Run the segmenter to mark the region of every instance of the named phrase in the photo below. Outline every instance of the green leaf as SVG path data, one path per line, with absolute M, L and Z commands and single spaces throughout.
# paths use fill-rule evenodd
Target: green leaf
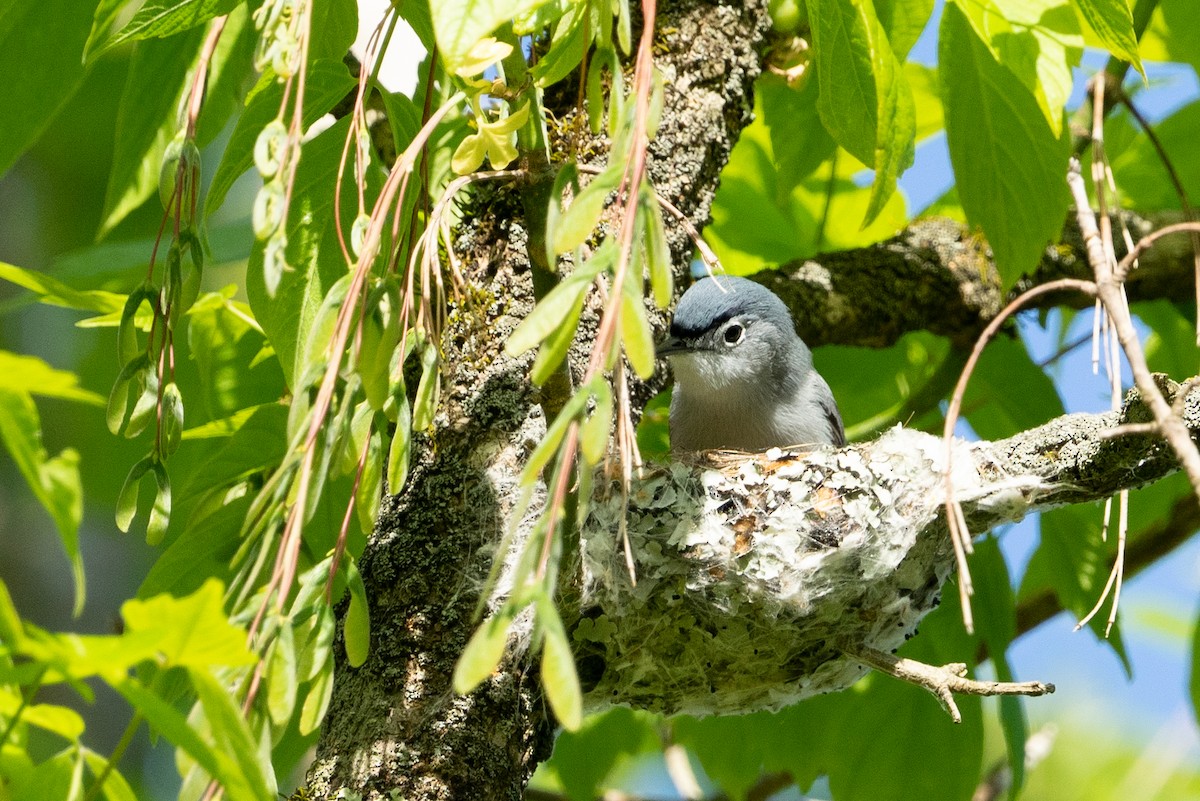
M 18 789 L 16 795 L 24 801 L 79 801 L 82 797 L 82 770 L 78 760 L 78 749 L 71 748 L 62 751 L 43 761 L 30 771 L 26 786 Z
M 245 631 L 229 622 L 223 606 L 223 585 L 215 579 L 208 579 L 195 593 L 179 598 L 164 594 L 143 600 L 133 598 L 122 605 L 121 612 L 128 633 L 148 632 L 154 636 L 160 660 L 166 666 L 200 667 L 252 665 L 257 659 L 247 648 Z
M 912 46 L 916 43 L 931 17 L 935 4 L 935 0 L 874 0 L 875 12 L 887 36 L 889 42 L 898 60 L 904 62 Z
M 517 356 L 544 341 L 573 317 L 577 308 L 581 308 L 582 300 L 595 274 L 583 275 L 578 271 L 554 287 L 534 308 L 505 341 L 505 350 L 511 356 Z
M 403 487 L 408 475 L 411 453 L 413 427 L 410 407 L 406 396 L 401 391 L 395 394 L 397 415 L 395 431 L 392 436 L 388 454 L 386 479 L 390 493 L 398 493 Z M 366 531 L 373 529 L 375 521 L 372 519 L 369 526 L 363 526 Z M 377 486 L 375 490 L 376 496 L 382 488 Z M 377 484 L 381 483 L 376 476 Z M 364 474 L 364 481 L 368 478 Z
M 1115 549 L 1115 537 L 1110 534 L 1107 542 L 1101 537 L 1102 504 L 1058 508 L 1041 514 L 1039 520 L 1039 545 L 1029 562 L 1022 580 L 1019 596 L 1023 599 L 1036 592 L 1046 589 L 1052 590 L 1060 605 L 1079 619 L 1091 609 L 1098 599 L 1106 581 Z M 1128 674 L 1132 668 L 1122 638 L 1120 620 L 1116 623 L 1109 637 L 1104 637 L 1107 613 L 1106 608 L 1094 617 L 1089 627 L 1095 636 L 1110 646 Z M 1115 523 L 1116 510 L 1114 499 L 1113 519 Z
M 1069 144 L 1065 135 L 1056 138 L 1034 98 L 1011 72 L 998 63 L 955 3 L 946 4 L 941 31 L 939 63 L 949 149 L 960 198 L 969 220 L 983 228 L 1005 286 L 1011 286 L 1020 275 L 1035 268 L 1044 247 L 1060 233 L 1068 202 L 1065 175 Z
M 299 732 L 302 736 L 307 735 L 317 730 L 324 718 L 332 695 L 334 674 L 332 660 L 326 659 L 314 678 L 302 707 L 298 725 Z
M 277 726 L 283 728 L 288 723 L 294 710 L 298 688 L 296 672 L 296 655 L 293 628 L 289 621 L 285 620 L 281 622 L 278 634 L 268 656 L 269 668 L 266 675 L 267 685 L 267 707 L 272 722 Z
M 381 418 L 383 422 L 379 425 L 373 425 L 373 416 L 367 407 L 367 413 L 361 416 L 365 419 L 361 422 L 356 418 L 351 431 L 356 427 L 364 429 L 361 441 L 356 434 L 353 451 L 360 452 L 365 445 L 367 452 L 355 498 L 355 508 L 361 529 L 367 533 L 373 530 L 381 501 L 384 477 L 384 462 L 386 457 L 383 451 L 386 425 L 386 417 Z M 357 463 L 355 463 L 351 470 L 357 470 Z M 345 455 L 350 456 L 350 448 Z
M 1090 29 L 1098 36 L 1105 46 L 1112 54 L 1129 63 L 1145 78 L 1145 73 L 1138 51 L 1137 35 L 1134 30 L 1132 16 L 1126 0 L 1077 0 L 1073 5 Z
M 841 752 L 832 758 L 829 781 L 833 797 L 850 801 L 901 801 L 913 798 L 969 799 L 980 772 L 982 756 L 983 722 L 979 698 L 962 696 L 956 700 L 962 711 L 964 722 L 956 726 L 931 696 L 922 689 L 883 677 L 878 677 L 855 700 L 855 715 L 843 719 L 835 746 Z M 912 760 L 909 749 L 914 741 L 919 741 L 939 755 L 937 760 Z M 862 737 L 864 731 L 874 732 L 874 737 Z M 872 766 L 868 772 L 860 769 L 865 763 Z
M 421 127 L 421 112 L 407 95 L 400 92 L 381 92 L 384 108 L 393 133 L 393 140 L 397 154 L 403 152 Z
M 627 280 L 622 289 L 620 317 L 621 343 L 631 366 L 640 378 L 647 380 L 653 375 L 655 368 L 655 349 L 653 332 L 650 326 L 642 296 L 638 288 L 639 282 Z
M 541 299 L 530 313 L 509 336 L 505 343 L 505 351 L 512 356 L 516 356 L 539 344 L 570 319 L 576 306 L 582 302 L 583 295 L 597 275 L 611 265 L 615 254 L 615 247 L 607 243 L 599 248 L 587 261 L 566 278 L 561 281 Z
M 746 793 L 760 777 L 762 770 L 764 731 L 771 727 L 770 717 L 761 714 L 700 719 L 683 716 L 674 721 L 674 734 L 677 742 L 696 755 L 708 776 L 731 798 L 744 798 Z M 730 743 L 738 743 L 738 748 L 729 748 Z
M 96 55 L 96 46 L 109 37 L 115 24 L 129 3 L 125 0 L 100 0 L 96 6 L 92 26 L 84 50 L 84 56 L 86 61 L 90 62 Z
M 148 355 L 144 353 L 123 366 L 110 393 L 106 411 L 106 421 L 110 432 L 119 435 L 128 423 L 129 405 L 131 400 L 136 401 L 141 395 L 145 383 L 144 372 L 152 372 Z
M 954 0 L 992 56 L 1024 85 L 1029 94 L 1034 96 L 1055 137 L 1063 135 L 1064 105 L 1070 97 L 1073 85 L 1072 69 L 1080 63 L 1084 41 L 1080 31 L 1078 18 L 1067 0 Z
M 216 489 L 231 485 L 266 470 L 280 461 L 286 451 L 286 436 L 287 408 L 277 403 L 271 403 L 245 410 L 249 415 L 242 414 L 218 423 L 228 423 L 230 427 L 226 441 L 208 457 L 198 463 L 183 485 L 181 500 L 187 500 Z M 196 428 L 184 434 L 184 440 L 189 439 Z
M 127 533 L 131 524 L 137 513 L 138 499 L 141 480 L 150 471 L 151 461 L 150 457 L 146 457 L 133 465 L 128 474 L 119 493 L 116 508 L 116 525 L 121 532 Z
M 582 718 L 582 693 L 569 640 L 557 610 L 549 598 L 543 595 L 539 599 L 537 606 L 537 622 L 542 628 L 544 640 L 541 662 L 541 679 L 548 700 L 560 724 L 568 731 L 579 730 Z
M 297 634 L 305 632 L 302 645 L 297 651 L 297 677 L 300 682 L 313 681 L 331 660 L 331 648 L 336 626 L 334 616 L 328 605 L 316 602 L 314 592 L 323 592 L 328 573 L 328 562 L 324 562 L 310 570 L 315 590 L 306 600 L 298 596 L 293 609 L 316 607 L 316 613 L 309 616 L 305 622 L 305 630 L 298 627 Z
M 1112 160 L 1112 168 L 1123 197 L 1134 208 L 1157 213 L 1166 209 L 1181 209 L 1181 202 L 1171 182 L 1153 141 L 1140 130 L 1133 142 Z M 1200 123 L 1200 102 L 1192 101 L 1153 126 L 1158 142 L 1171 157 L 1174 170 L 1185 187 L 1196 186 L 1200 176 L 1200 157 L 1193 148 L 1197 127 Z
M 1143 59 L 1150 61 L 1175 61 L 1188 64 L 1200 72 L 1200 28 L 1194 24 L 1194 3 L 1190 0 L 1159 0 L 1151 17 L 1149 26 L 1139 41 L 1139 51 Z
M 9 648 L 20 649 L 25 638 L 24 633 L 24 626 L 3 580 L 0 580 L 0 638 Z
M 92 290 L 77 290 L 47 274 L 23 269 L 0 261 L 0 278 L 27 289 L 37 294 L 40 302 L 50 305 L 66 308 L 97 312 L 106 314 L 120 311 L 125 303 L 125 296 L 111 292 Z
M 1032 360 L 1029 353 L 1021 342 L 999 337 L 987 345 L 969 381 L 964 399 L 964 407 L 971 410 L 966 416 L 972 427 L 982 439 L 998 440 L 1035 427 L 1065 413 L 1060 396 L 1052 380 Z M 1019 395 L 1007 390 L 1013 386 L 1022 387 Z
M 92 23 L 93 4 L 76 0 L 7 0 L 0 24 L 0 75 L 6 76 L 0 96 L 0 117 L 4 122 L 0 127 L 0 175 L 5 174 L 19 156 L 34 143 L 81 84 L 85 73 L 81 55 Z
M 622 707 L 617 707 L 602 713 L 585 717 L 577 731 L 560 733 L 556 737 L 552 756 L 541 768 L 561 784 L 567 796 L 574 801 L 588 801 L 601 797 L 606 784 L 605 779 L 633 757 L 642 754 L 660 753 L 659 718 L 651 714 Z
M 162 461 L 154 460 L 151 466 L 156 480 L 156 493 L 147 524 L 146 540 L 148 545 L 154 546 L 160 544 L 165 537 L 170 519 L 172 504 L 171 488 L 168 473 L 165 465 Z
M 72 741 L 77 741 L 84 731 L 85 727 L 83 718 L 75 711 L 67 707 L 50 704 L 28 704 L 22 709 L 23 700 L 17 689 L 0 685 L 0 718 L 10 721 L 19 711 L 22 722 L 28 723 Z
M 820 90 L 817 106 L 825 127 L 839 144 L 876 173 L 871 198 L 863 223 L 864 227 L 874 220 L 894 192 L 898 176 L 913 163 L 915 136 L 915 108 L 912 95 L 899 60 L 895 56 L 871 4 L 852 0 L 807 0 L 812 21 L 817 74 Z
M 460 694 L 468 694 L 489 677 L 499 664 L 506 648 L 508 628 L 513 618 L 513 611 L 505 607 L 481 623 L 472 635 L 455 666 L 452 685 L 455 691 Z
M 150 38 L 164 38 L 199 26 L 216 17 L 228 13 L 242 0 L 147 0 L 135 16 L 106 42 L 98 52 L 102 53 L 123 43 Z
M 481 166 L 487 151 L 487 143 L 482 135 L 476 133 L 465 136 L 456 149 L 451 159 L 451 168 L 456 175 L 465 175 L 475 171 Z
M 591 392 L 585 387 L 577 391 L 565 404 L 534 451 L 528 458 L 522 471 L 521 484 L 526 485 L 530 484 L 555 454 L 571 423 L 575 421 L 585 408 Z
M 247 495 L 222 503 L 223 497 L 214 498 L 214 503 L 220 503 L 211 513 L 193 515 L 181 532 L 159 556 L 139 588 L 139 596 L 144 597 L 165 593 L 179 596 L 194 592 L 207 577 L 221 577 L 232 581 L 231 561 L 241 541 L 240 534 L 252 499 Z
M 599 220 L 609 195 L 616 190 L 623 174 L 622 165 L 614 164 L 597 176 L 575 196 L 571 204 L 559 218 L 555 228 L 547 232 L 548 238 L 553 244 L 552 250 L 555 255 L 572 250 L 582 244 L 591 234 Z
M 391 286 L 386 292 L 373 292 L 367 304 L 367 310 L 362 321 L 361 343 L 356 364 L 357 370 L 362 379 L 364 392 L 371 407 L 376 410 L 381 410 L 390 394 L 392 360 L 401 337 L 397 307 L 399 303 L 398 296 Z
M 225 419 L 241 410 L 277 401 L 285 392 L 281 367 L 274 358 L 256 361 L 266 342 L 247 304 L 231 299 L 235 289 L 232 285 L 219 293 L 209 293 L 199 299 L 187 313 L 187 345 L 200 375 L 207 377 L 199 386 L 189 390 L 190 411 L 198 418 L 200 409 L 207 418 Z
M 1148 365 L 1152 371 L 1159 372 L 1178 378 L 1195 374 L 1200 357 L 1196 342 L 1195 324 L 1173 301 L 1163 300 L 1133 304 L 1132 310 L 1137 319 L 1149 328 L 1149 333 L 1145 340 L 1145 352 Z
M 170 40 L 147 40 L 136 45 L 118 112 L 114 155 L 97 238 L 103 238 L 130 213 L 159 190 L 160 170 L 167 147 L 181 127 L 178 111 L 185 90 L 185 79 L 195 60 L 203 38 L 203 31 L 196 30 Z
M 347 54 L 358 32 L 358 6 L 356 0 L 312 0 L 312 20 L 310 24 L 310 40 L 308 57 L 310 62 L 327 58 L 340 61 Z
M 359 298 L 348 299 L 348 294 L 353 277 L 353 273 L 345 273 L 329 290 L 322 299 L 311 319 L 311 324 L 302 336 L 294 370 L 298 382 L 297 389 L 302 391 L 316 385 L 322 378 L 329 358 L 328 351 L 335 334 L 336 323 L 344 305 L 349 302 L 358 307 Z M 351 331 L 355 327 L 357 316 L 350 321 Z
M 206 213 L 211 215 L 221 204 L 235 180 L 253 166 L 253 149 L 258 136 L 266 125 L 277 117 L 282 99 L 283 87 L 268 70 L 261 78 L 250 94 L 245 108 L 238 119 L 227 146 L 214 174 L 205 204 Z M 355 87 L 355 81 L 344 64 L 339 60 L 319 60 L 309 65 L 306 76 L 305 102 L 302 118 L 306 128 L 326 113 Z M 306 145 L 301 163 L 310 156 L 309 145 Z M 303 165 L 300 173 L 309 172 Z
M 580 427 L 580 448 L 586 462 L 591 465 L 597 465 L 606 454 L 612 420 L 613 402 L 611 389 L 606 381 L 601 377 L 590 385 L 595 397 L 595 408 L 591 415 Z
M 549 49 L 540 57 L 531 71 L 535 83 L 540 87 L 544 88 L 560 81 L 581 64 L 585 48 L 590 44 L 586 22 L 590 12 L 587 6 L 580 4 L 574 6 L 569 17 L 564 18 L 555 28 Z
M 539 386 L 546 382 L 563 361 L 572 345 L 587 293 L 580 293 L 575 299 L 569 313 L 561 322 L 542 342 L 530 371 L 530 379 Z
M 917 112 L 916 123 L 916 138 L 919 142 L 943 130 L 945 126 L 937 70 L 927 66 L 910 62 L 905 64 L 905 74 L 913 94 Z
M 432 425 L 437 406 L 440 387 L 439 356 L 437 345 L 431 341 L 427 341 L 422 344 L 421 357 L 421 365 L 422 369 L 412 409 L 412 431 L 424 431 Z
M 674 287 L 674 270 L 660 208 L 654 193 L 647 188 L 642 194 L 643 203 L 639 206 L 643 224 L 643 246 L 645 250 L 645 260 L 650 279 L 655 304 L 661 309 L 666 309 L 673 299 Z
M 362 577 L 353 561 L 349 560 L 347 565 L 350 599 L 344 624 L 344 642 L 349 665 L 353 668 L 360 667 L 366 660 L 369 654 L 371 629 L 368 603 L 366 590 Z
M 139 801 L 128 782 L 117 770 L 113 769 L 107 775 L 103 788 L 103 797 L 108 801 Z M 86 764 L 93 776 L 98 777 L 109 765 L 109 760 L 86 747 L 82 747 L 82 751 Z
M 213 676 L 208 667 L 188 666 L 188 674 L 204 711 L 216 747 L 225 754 L 231 756 L 241 780 L 261 799 L 275 798 L 274 772 L 270 764 L 263 764 L 259 760 L 259 751 L 247 725 L 247 721 L 231 695 Z
M 175 383 L 171 382 L 164 387 L 162 395 L 162 421 L 164 440 L 162 444 L 165 454 L 169 455 L 175 452 L 180 444 L 184 421 L 184 410 L 182 396 L 178 387 Z
M 230 801 L 259 801 L 268 796 L 258 792 L 259 788 L 251 785 L 250 780 L 243 773 L 234 757 L 226 752 L 219 746 L 206 742 L 183 714 L 176 710 L 174 706 L 144 687 L 132 678 L 127 678 L 113 685 L 146 719 L 158 732 L 183 751 L 221 785 Z
M 433 29 L 439 50 L 448 71 L 454 72 L 468 62 L 472 49 L 485 37 L 492 33 L 502 24 L 510 21 L 515 17 L 525 15 L 546 4 L 549 0 L 438 0 L 430 3 Z
M 1016 602 L 1007 564 L 996 537 L 989 534 L 976 542 L 970 562 L 975 591 L 972 601 L 976 630 L 981 640 L 987 644 L 989 657 L 994 666 L 997 681 L 1013 681 L 1014 677 L 1007 658 L 1007 649 L 1016 635 Z M 1007 748 L 1013 795 L 1018 793 L 1024 781 L 1025 752 L 1028 730 L 1021 699 L 1013 696 L 1001 696 L 1000 720 Z
M 60 540 L 71 565 L 75 597 L 74 614 L 80 614 L 85 600 L 85 580 L 78 535 L 83 509 L 83 495 L 78 453 L 72 448 L 65 449 L 57 456 L 50 457 L 42 443 L 42 429 L 37 409 L 28 393 L 0 385 L 0 439 L 40 504 L 49 513 L 55 524 Z
M 19 392 L 80 402 L 95 406 L 105 406 L 105 399 L 97 393 L 79 386 L 79 376 L 72 372 L 56 369 L 37 357 L 0 350 L 0 391 Z

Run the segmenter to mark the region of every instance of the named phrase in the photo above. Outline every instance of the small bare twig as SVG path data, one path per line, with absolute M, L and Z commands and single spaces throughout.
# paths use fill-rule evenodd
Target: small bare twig
M 1157 434 L 1162 431 L 1157 423 L 1150 422 L 1148 423 L 1132 423 L 1123 425 L 1101 432 L 1100 437 L 1103 439 L 1112 439 L 1121 437 L 1134 435 Z
M 941 666 L 933 666 L 911 659 L 900 657 L 861 645 L 843 645 L 843 652 L 876 670 L 925 689 L 936 697 L 955 723 L 961 723 L 961 714 L 953 698 L 953 693 L 984 696 L 1009 695 L 1039 696 L 1055 692 L 1054 684 L 1035 681 L 1027 682 L 1002 682 L 982 681 L 966 678 L 967 666 L 963 663 L 952 663 Z
M 1116 265 L 1111 216 L 1108 211 L 1106 187 L 1110 187 L 1115 196 L 1116 190 L 1104 143 L 1104 100 L 1107 81 L 1101 78 L 1091 81 L 1091 89 L 1093 93 L 1092 174 L 1099 213 L 1100 242 L 1103 252 L 1103 263 L 1106 271 Z M 1106 370 L 1110 383 L 1111 408 L 1119 410 L 1121 402 L 1121 372 L 1117 338 L 1113 336 L 1117 317 L 1129 317 L 1128 301 L 1122 279 L 1118 279 L 1118 291 L 1102 306 L 1105 313 L 1101 315 L 1101 298 L 1097 298 L 1095 317 L 1103 322 L 1106 359 Z M 1129 492 L 1126 488 L 1118 493 L 1117 555 L 1104 588 L 1094 607 L 1077 623 L 1076 632 L 1091 620 L 1103 605 L 1111 590 L 1113 599 L 1105 631 L 1106 637 L 1116 621 L 1124 574 L 1124 560 L 1127 531 Z M 1102 539 L 1107 540 L 1113 506 L 1111 497 L 1105 502 L 1102 532 Z M 1096 266 L 1099 262 L 1090 261 L 1098 282 L 1103 274 Z M 1090 260 L 1097 256 L 1098 250 L 1089 242 L 1088 251 Z M 1128 241 L 1128 230 L 1122 230 Z

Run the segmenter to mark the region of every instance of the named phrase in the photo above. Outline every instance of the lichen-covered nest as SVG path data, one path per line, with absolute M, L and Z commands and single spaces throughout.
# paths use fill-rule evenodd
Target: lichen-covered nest
M 681 463 L 664 466 L 634 484 L 627 514 L 619 491 L 594 502 L 581 536 L 583 601 L 572 632 L 588 707 L 622 704 L 663 713 L 728 714 L 778 708 L 813 695 L 847 688 L 868 669 L 843 653 L 839 644 L 855 644 L 889 652 L 914 633 L 921 618 L 938 604 L 942 585 L 954 568 L 953 549 L 940 513 L 944 497 L 945 444 L 940 438 L 897 428 L 870 445 L 796 455 L 775 451 L 717 469 Z M 955 462 L 956 496 L 979 498 L 996 490 L 997 481 L 984 488 L 967 445 L 960 442 Z M 624 564 L 621 518 L 626 515 L 628 537 L 636 564 L 636 584 Z M 999 481 L 1000 486 L 1029 485 L 1035 478 Z

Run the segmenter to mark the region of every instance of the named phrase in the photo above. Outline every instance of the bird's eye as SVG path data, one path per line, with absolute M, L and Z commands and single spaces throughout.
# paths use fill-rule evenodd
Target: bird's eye
M 725 330 L 723 336 L 725 343 L 732 346 L 738 344 L 744 339 L 745 333 L 744 326 L 738 323 L 731 323 Z

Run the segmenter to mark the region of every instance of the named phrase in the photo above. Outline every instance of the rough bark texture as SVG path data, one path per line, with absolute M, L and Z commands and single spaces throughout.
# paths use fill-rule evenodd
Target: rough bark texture
M 534 303 L 523 186 L 482 189 L 473 199 L 455 247 L 476 290 L 452 312 L 445 334 L 444 393 L 433 432 L 420 442 L 404 493 L 389 498 L 360 564 L 371 604 L 372 638 L 370 657 L 358 670 L 339 662 L 333 696 L 307 787 L 312 797 L 334 798 L 341 790 L 370 799 L 518 799 L 531 772 L 550 751 L 553 730 L 534 669 L 520 655 L 508 660 L 480 690 L 458 698 L 449 687 L 454 664 L 472 631 L 481 588 L 515 501 L 517 474 L 545 428 L 544 396 L 527 381 L 530 358 L 508 359 L 501 343 Z M 930 220 L 872 248 L 784 266 L 773 276 L 761 278 L 791 303 L 802 335 L 811 343 L 890 344 L 905 332 L 922 328 L 968 343 L 1005 302 L 984 244 L 955 223 Z M 651 151 L 650 172 L 657 189 L 699 228 L 706 221 L 720 170 L 749 115 L 751 85 L 759 70 L 759 49 L 766 29 L 765 1 L 684 0 L 661 4 L 655 58 L 667 81 L 663 120 Z M 1017 473 L 1044 477 L 1037 486 L 1056 486 L 1036 503 L 1066 503 L 1152 479 L 1173 468 L 1160 447 L 1143 438 L 1097 444 L 1093 429 L 1113 422 L 1089 417 L 985 447 L 987 465 L 1010 463 Z M 903 637 L 933 602 L 946 569 L 936 509 L 922 532 L 933 580 L 916 587 L 905 576 L 892 594 L 908 591 L 909 613 L 889 635 Z M 613 701 L 612 665 L 606 653 L 581 654 L 593 704 Z M 1049 252 L 1043 268 L 1048 276 L 1085 268 L 1076 251 L 1060 248 Z M 1171 271 L 1146 266 L 1147 292 L 1172 298 Z M 681 230 L 674 230 L 671 245 L 681 275 L 692 248 Z M 824 646 L 807 652 L 812 676 L 839 658 Z M 1058 481 L 1047 475 L 1071 453 L 1081 457 L 1070 480 Z M 546 101 L 558 120 L 569 119 L 573 97 Z M 976 524 L 995 517 L 1001 503 L 970 510 Z M 1087 466 L 1106 461 L 1114 465 L 1103 480 Z M 638 690 L 618 687 L 617 700 L 637 702 Z M 841 664 L 835 684 L 861 671 Z M 806 667 L 792 663 L 788 680 L 795 682 Z M 591 610 L 575 626 L 599 616 Z M 1139 273 L 1130 286 L 1137 298 Z
M 454 665 L 473 628 L 479 593 L 513 503 L 516 477 L 545 426 L 538 392 L 526 381 L 530 359 L 511 359 L 503 353 L 502 342 L 534 303 L 520 187 L 477 194 L 455 247 L 476 289 L 472 298 L 451 312 L 444 340 L 443 396 L 433 433 L 423 442 L 404 491 L 388 500 L 360 563 L 371 604 L 372 636 L 370 657 L 358 670 L 339 662 L 332 699 L 307 788 L 313 797 L 333 797 L 343 790 L 371 799 L 519 799 L 530 773 L 549 753 L 553 728 L 530 666 L 517 657 L 468 697 L 455 696 L 449 685 Z M 749 122 L 750 90 L 759 70 L 758 48 L 766 29 L 765 3 L 683 1 L 661 4 L 655 59 L 667 80 L 663 119 L 651 151 L 650 172 L 657 188 L 700 228 L 706 222 L 718 175 L 742 127 Z M 671 244 L 682 275 L 691 247 L 680 235 Z
M 801 337 L 812 346 L 831 344 L 885 347 L 911 331 L 924 330 L 950 338 L 957 346 L 968 347 L 988 323 L 1020 290 L 1062 277 L 1093 278 L 1073 213 L 1064 228 L 1061 244 L 1048 247 L 1036 272 L 1020 282 L 1014 291 L 1005 294 L 986 242 L 962 224 L 942 217 L 917 221 L 894 237 L 871 246 L 793 262 L 753 276 L 780 296 L 792 311 Z M 1194 267 L 1186 233 L 1165 239 L 1146 253 L 1126 284 L 1131 301 L 1162 298 L 1191 303 Z M 1126 220 L 1136 241 L 1154 229 L 1179 219 L 1144 219 L 1128 214 Z M 1091 298 L 1060 295 L 1044 295 L 1035 307 L 1092 305 Z

